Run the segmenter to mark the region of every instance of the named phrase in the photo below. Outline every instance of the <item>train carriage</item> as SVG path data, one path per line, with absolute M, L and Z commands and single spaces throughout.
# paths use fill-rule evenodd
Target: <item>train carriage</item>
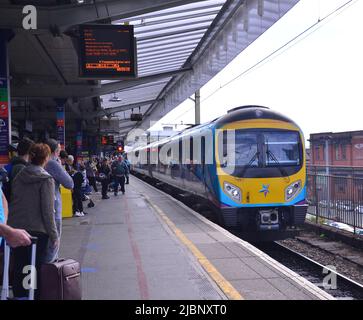
M 298 226 L 304 223 L 307 210 L 306 197 L 306 159 L 303 132 L 293 121 L 283 115 L 261 106 L 245 106 L 230 110 L 227 114 L 208 123 L 187 129 L 172 137 L 136 148 L 128 154 L 132 164 L 132 170 L 190 194 L 209 206 L 216 214 L 219 223 L 225 227 L 239 232 L 243 238 L 254 241 L 282 239 L 292 235 Z

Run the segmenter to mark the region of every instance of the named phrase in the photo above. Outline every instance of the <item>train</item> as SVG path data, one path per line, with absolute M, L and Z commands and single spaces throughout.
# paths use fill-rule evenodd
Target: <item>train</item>
M 148 141 L 128 152 L 132 172 L 160 184 L 167 185 L 169 189 L 189 196 L 196 202 L 211 209 L 220 225 L 239 234 L 243 238 L 250 241 L 274 241 L 294 236 L 305 220 L 308 206 L 306 199 L 306 156 L 304 135 L 299 126 L 286 116 L 263 106 L 248 105 L 231 109 L 225 115 L 206 123 L 188 128 L 175 135 L 159 141 Z

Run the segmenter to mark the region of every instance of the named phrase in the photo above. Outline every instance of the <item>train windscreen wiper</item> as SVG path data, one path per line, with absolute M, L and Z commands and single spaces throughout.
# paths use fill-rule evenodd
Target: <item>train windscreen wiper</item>
M 277 165 L 277 167 L 282 175 L 283 176 L 288 176 L 287 172 L 286 171 L 281 165 L 281 164 L 275 155 L 268 149 L 267 148 L 266 153 Z
M 247 169 L 251 167 L 252 163 L 257 159 L 258 159 L 260 153 L 261 152 L 257 151 L 256 152 L 254 155 L 244 167 L 240 175 L 242 177 L 244 177 L 244 175 Z

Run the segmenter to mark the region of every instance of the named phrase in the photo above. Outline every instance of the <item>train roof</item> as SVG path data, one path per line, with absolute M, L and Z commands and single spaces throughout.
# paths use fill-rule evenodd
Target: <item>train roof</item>
M 286 116 L 278 112 L 272 110 L 267 107 L 263 106 L 253 105 L 244 105 L 246 106 L 241 106 L 228 110 L 227 114 L 210 121 L 203 124 L 197 125 L 187 128 L 176 134 L 170 137 L 165 138 L 161 140 L 153 142 L 146 146 L 142 146 L 133 150 L 135 151 L 138 149 L 142 149 L 146 147 L 151 147 L 166 143 L 166 142 L 177 139 L 181 136 L 189 134 L 194 131 L 197 131 L 203 128 L 205 128 L 211 125 L 215 126 L 219 128 L 229 123 L 237 121 L 253 119 L 259 118 L 264 119 L 269 119 L 283 121 L 294 125 L 301 130 L 296 123 Z
M 229 110 L 227 114 L 222 116 L 214 121 L 217 128 L 219 128 L 231 122 L 260 118 L 263 119 L 269 119 L 282 121 L 290 123 L 298 127 L 296 123 L 289 118 L 282 114 L 272 110 L 267 107 L 255 105 L 246 105 Z

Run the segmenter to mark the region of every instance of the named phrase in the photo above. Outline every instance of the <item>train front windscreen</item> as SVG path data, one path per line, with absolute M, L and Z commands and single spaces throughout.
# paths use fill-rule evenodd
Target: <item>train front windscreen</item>
M 237 130 L 223 130 L 223 154 L 221 163 L 221 167 L 229 174 L 237 177 L 244 178 L 273 177 L 289 176 L 297 172 L 301 169 L 303 162 L 303 153 L 301 140 L 299 132 L 290 130 L 272 129 L 241 129 Z

